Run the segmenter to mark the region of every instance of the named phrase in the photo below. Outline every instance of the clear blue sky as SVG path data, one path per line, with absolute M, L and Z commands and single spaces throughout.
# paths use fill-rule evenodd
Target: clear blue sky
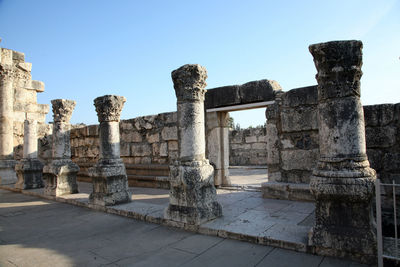
M 98 123 L 93 104 L 93 98 L 106 94 L 124 95 L 127 99 L 122 115 L 122 119 L 176 110 L 176 100 L 170 75 L 171 71 L 187 63 L 199 63 L 208 69 L 208 88 L 241 83 L 261 79 L 272 79 L 278 81 L 284 90 L 316 84 L 315 77 L 316 71 L 308 48 L 310 44 L 334 40 L 358 39 L 364 42 L 364 59 L 362 85 L 362 104 L 393 103 L 400 102 L 400 1 L 353 0 L 337 1 L 251 1 L 217 1 L 132 1 L 71 0 L 67 1 L 45 0 L 0 0 L 0 46 L 23 52 L 26 56 L 26 61 L 33 63 L 33 79 L 45 81 L 46 91 L 38 95 L 38 102 L 49 104 L 51 99 L 60 98 L 73 99 L 78 102 L 72 118 L 72 123 L 82 122 L 88 124 Z M 232 112 L 234 118 L 242 127 L 263 124 L 265 120 L 264 110 L 258 109 L 251 112 Z M 51 110 L 46 119 L 52 121 Z

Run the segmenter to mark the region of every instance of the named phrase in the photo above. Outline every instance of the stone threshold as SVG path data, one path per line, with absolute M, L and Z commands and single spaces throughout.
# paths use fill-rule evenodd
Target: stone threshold
M 74 205 L 94 210 L 108 213 L 166 226 L 179 228 L 196 233 L 243 241 L 297 251 L 315 254 L 315 250 L 312 246 L 308 246 L 308 233 L 311 228 L 311 224 L 305 222 L 310 221 L 310 217 L 313 217 L 313 207 L 306 202 L 297 202 L 285 200 L 267 200 L 260 198 L 253 197 L 254 192 L 239 192 L 245 196 L 236 203 L 228 204 L 231 198 L 229 190 L 218 189 L 219 195 L 222 192 L 223 217 L 204 223 L 198 226 L 172 221 L 164 218 L 164 209 L 168 206 L 165 203 L 159 204 L 141 202 L 140 200 L 149 200 L 157 202 L 157 199 L 165 201 L 165 195 L 138 193 L 144 188 L 129 188 L 138 191 L 133 193 L 135 197 L 132 202 L 108 207 L 93 205 L 88 202 L 89 193 L 83 193 L 71 194 L 58 197 L 43 195 L 43 189 L 38 189 L 22 190 L 14 188 L 14 185 L 0 185 L 0 189 L 11 191 L 50 200 Z M 260 206 L 257 209 L 252 202 L 260 202 Z M 271 210 L 271 208 L 277 211 L 270 213 L 262 209 Z M 245 205 L 250 205 L 249 208 L 243 208 Z M 242 213 L 238 212 L 241 208 L 244 212 Z M 252 197 L 253 201 L 249 201 Z M 299 223 L 292 223 L 295 221 Z

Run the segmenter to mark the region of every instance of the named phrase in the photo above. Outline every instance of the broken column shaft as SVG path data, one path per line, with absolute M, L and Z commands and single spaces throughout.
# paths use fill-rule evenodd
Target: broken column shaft
M 362 60 L 362 43 L 358 41 L 336 41 L 311 45 L 309 48 L 318 72 L 316 76 L 318 83 L 318 99 L 320 156 L 319 161 L 311 179 L 310 188 L 316 200 L 316 221 L 311 233 L 310 242 L 316 249 L 319 254 L 349 257 L 370 263 L 376 260 L 376 240 L 372 212 L 372 204 L 374 181 L 376 174 L 374 170 L 370 168 L 366 153 L 365 132 L 363 110 L 360 100 L 360 84 Z
M 21 189 L 27 189 L 40 188 L 44 186 L 42 177 L 43 165 L 37 158 L 38 154 L 37 123 L 35 120 L 25 120 L 24 125 L 24 136 L 23 155 L 23 159 L 17 164 L 15 168 L 18 178 L 18 180 L 15 187 Z
M 100 148 L 100 157 L 98 163 L 93 167 L 89 169 L 89 174 L 92 178 L 93 187 L 93 191 L 90 196 L 90 201 L 92 204 L 104 206 L 119 204 L 131 201 L 131 193 L 129 192 L 128 183 L 125 166 L 120 156 L 120 144 L 119 123 L 121 111 L 126 100 L 125 97 L 112 95 L 105 95 L 94 100 L 94 103 L 100 124 L 99 128 Z
M 178 125 L 179 159 L 170 168 L 170 203 L 165 212 L 165 217 L 168 219 L 189 224 L 198 224 L 213 219 L 222 215 L 222 210 L 221 206 L 216 199 L 216 190 L 214 186 L 214 179 L 213 168 L 205 157 L 204 101 L 207 72 L 205 68 L 199 65 L 185 65 L 171 73 L 177 98 Z
M 13 118 L 14 114 L 13 110 L 14 98 L 14 90 L 13 86 L 14 74 L 12 70 L 12 66 L 5 64 L 0 64 L 0 184 L 14 184 L 17 180 L 16 174 L 14 169 L 16 162 L 13 157 L 14 142 L 13 139 Z
M 45 194 L 58 196 L 60 195 L 78 193 L 78 188 L 76 178 L 79 168 L 75 163 L 71 161 L 70 130 L 70 124 L 69 122 L 76 103 L 74 100 L 57 99 L 51 101 L 52 105 L 54 122 L 53 122 L 52 145 L 52 161 L 44 167 L 43 174 L 46 181 Z

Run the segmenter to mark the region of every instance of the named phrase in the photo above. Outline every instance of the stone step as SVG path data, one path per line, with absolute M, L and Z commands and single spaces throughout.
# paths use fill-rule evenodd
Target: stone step
M 266 182 L 261 185 L 261 190 L 263 194 L 263 198 L 267 198 L 287 200 L 311 201 L 314 201 L 314 198 L 311 193 L 310 189 L 309 184 L 303 183 L 294 183 L 272 182 Z

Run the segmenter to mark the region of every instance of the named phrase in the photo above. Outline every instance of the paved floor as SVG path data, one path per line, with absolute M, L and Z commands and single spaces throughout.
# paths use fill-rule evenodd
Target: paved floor
M 261 189 L 261 184 L 268 181 L 267 174 L 267 166 L 229 166 L 229 177 L 233 186 L 239 187 L 243 189 Z
M 326 257 L 318 256 L 276 248 L 216 237 L 196 234 L 123 217 L 95 211 L 88 209 L 3 190 L 0 190 L 0 266 L 155 266 L 159 267 L 166 266 L 303 266 L 311 267 L 316 266 L 324 267 L 331 266 L 364 266 L 352 262 Z

